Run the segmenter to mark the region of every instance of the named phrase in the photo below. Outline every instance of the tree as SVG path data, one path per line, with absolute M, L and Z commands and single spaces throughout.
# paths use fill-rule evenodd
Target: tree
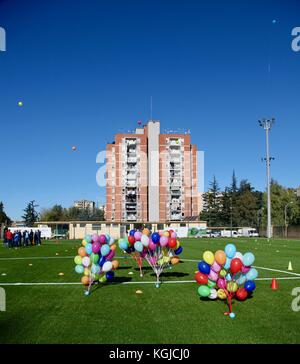
M 3 224 L 1 223 L 8 225 L 11 223 L 11 219 L 7 216 L 4 210 L 4 205 L 2 201 L 0 201 L 0 224 Z
M 211 181 L 209 185 L 210 185 L 209 189 L 203 196 L 203 203 L 204 207 L 203 211 L 201 215 L 201 219 L 205 219 L 208 221 L 208 225 L 211 226 L 219 226 L 219 225 L 221 221 L 221 202 L 222 194 L 220 194 L 220 189 L 217 181 L 215 176 L 213 176 L 213 180 Z
M 39 206 L 35 204 L 35 200 L 31 200 L 23 211 L 26 213 L 22 216 L 22 218 L 24 221 L 26 226 L 33 226 L 36 221 L 38 221 L 39 215 L 36 210 L 36 206 L 37 207 Z
M 65 212 L 62 206 L 56 204 L 52 208 L 46 209 L 44 209 L 41 211 L 40 218 L 41 221 L 63 221 L 65 218 Z

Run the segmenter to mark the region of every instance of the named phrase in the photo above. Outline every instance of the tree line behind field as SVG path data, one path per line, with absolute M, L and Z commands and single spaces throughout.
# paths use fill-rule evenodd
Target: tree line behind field
M 225 187 L 222 192 L 215 176 L 209 184 L 209 188 L 207 192 L 203 194 L 203 210 L 200 216 L 201 220 L 206 220 L 209 227 L 220 227 L 224 226 L 240 227 L 245 226 L 258 228 L 266 225 L 267 217 L 267 193 L 255 190 L 249 181 L 244 179 L 238 183 L 234 172 L 230 186 Z M 272 221 L 272 225 L 277 226 L 285 226 L 285 213 L 287 225 L 300 225 L 300 198 L 297 196 L 296 189 L 283 187 L 273 179 L 271 185 Z

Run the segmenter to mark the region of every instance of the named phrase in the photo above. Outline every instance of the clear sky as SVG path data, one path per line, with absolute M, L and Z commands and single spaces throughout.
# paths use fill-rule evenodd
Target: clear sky
M 264 134 L 257 121 L 261 117 L 276 117 L 276 123 L 271 132 L 271 154 L 276 158 L 272 165 L 272 176 L 283 185 L 294 187 L 300 185 L 299 150 L 300 124 L 300 52 L 292 52 L 291 45 L 293 28 L 300 25 L 300 0 L 258 0 L 231 1 L 153 0 L 52 0 L 34 1 L 0 0 L 0 26 L 5 28 L 7 37 L 7 52 L 0 52 L 0 124 L 1 146 L 0 196 L 10 217 L 19 219 L 27 202 L 34 198 L 41 207 L 49 207 L 56 203 L 69 206 L 77 199 L 86 198 L 105 203 L 105 191 L 96 185 L 96 154 L 112 141 L 114 132 L 136 128 L 138 120 L 146 121 L 150 116 L 150 96 L 153 95 L 153 118 L 161 120 L 162 129 L 186 128 L 191 130 L 192 142 L 205 152 L 205 182 L 206 188 L 214 173 L 222 187 L 230 183 L 233 168 L 238 178 L 248 178 L 257 189 L 265 189 L 265 165 L 260 161 L 265 152 Z M 71 152 L 72 145 L 79 147 L 76 153 Z M 18 107 L 18 101 L 22 101 L 24 106 Z

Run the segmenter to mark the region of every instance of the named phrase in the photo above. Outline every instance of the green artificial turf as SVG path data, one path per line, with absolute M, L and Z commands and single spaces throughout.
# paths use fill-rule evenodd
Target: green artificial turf
M 201 300 L 197 293 L 198 283 L 164 283 L 158 288 L 154 288 L 155 277 L 151 269 L 144 263 L 144 277 L 140 278 L 138 269 L 132 259 L 119 259 L 121 268 L 116 271 L 115 284 L 96 286 L 90 296 L 85 296 L 83 285 L 35 286 L 2 286 L 6 290 L 7 306 L 6 312 L 0 312 L 0 343 L 191 343 L 300 343 L 300 312 L 293 312 L 291 308 L 293 297 L 291 293 L 294 287 L 300 286 L 300 280 L 279 280 L 279 291 L 270 290 L 270 281 L 258 281 L 253 297 L 244 302 L 234 301 L 233 310 L 236 314 L 236 319 L 231 319 L 223 315 L 227 305 L 222 301 Z M 49 241 L 40 246 L 17 249 L 7 249 L 0 246 L 0 288 L 2 283 L 35 282 L 45 283 L 58 282 L 80 282 L 80 276 L 74 272 L 74 260 L 80 241 Z M 300 273 L 300 241 L 285 240 L 245 239 L 180 239 L 184 250 L 180 258 L 200 260 L 204 251 L 223 249 L 228 242 L 234 242 L 241 253 L 252 251 L 256 257 L 255 266 L 287 271 L 289 261 L 291 261 L 295 273 Z M 178 281 L 193 280 L 198 262 L 183 261 L 178 265 L 166 270 L 162 276 L 162 281 Z M 293 277 L 285 273 L 258 269 L 260 277 Z M 125 282 L 141 282 L 153 280 L 153 284 L 119 284 Z M 134 293 L 139 289 L 144 292 L 140 295 Z M 116 256 L 124 256 L 119 249 Z M 129 270 L 135 274 L 129 275 Z

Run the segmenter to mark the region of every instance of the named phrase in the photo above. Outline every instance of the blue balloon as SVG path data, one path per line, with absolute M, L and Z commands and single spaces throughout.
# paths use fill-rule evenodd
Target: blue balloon
M 103 246 L 102 244 L 101 251 L 101 255 L 104 256 L 108 255 L 110 251 L 110 248 L 108 244 L 104 244 Z
M 91 243 L 92 241 L 92 236 L 90 235 L 86 235 L 84 239 L 87 243 Z
M 76 273 L 81 274 L 84 272 L 84 267 L 81 265 L 76 265 L 75 268 Z
M 123 238 L 120 242 L 119 240 L 119 248 L 122 250 L 126 250 L 128 248 L 128 244 Z
M 177 255 L 181 254 L 181 253 L 183 250 L 182 246 L 181 246 L 173 252 Z
M 258 276 L 258 272 L 255 268 L 251 268 L 247 274 L 246 275 L 247 280 L 250 281 L 255 280 Z
M 114 272 L 112 271 L 108 271 L 110 272 L 106 272 L 106 276 L 107 280 L 112 280 L 114 277 Z
M 253 254 L 254 253 L 248 252 L 243 255 L 243 264 L 246 266 L 251 266 L 254 262 L 255 258 Z
M 92 252 L 92 245 L 93 244 L 90 243 L 86 244 L 85 249 L 87 254 L 90 255 Z
M 232 259 L 235 256 L 236 252 L 236 248 L 234 244 L 227 244 L 225 247 L 224 251 L 228 258 Z
M 244 289 L 245 288 L 247 292 L 252 292 L 256 287 L 256 285 L 254 281 L 250 280 L 248 281 L 246 281 L 244 285 Z
M 102 267 L 106 261 L 106 258 L 103 256 L 102 256 L 99 262 L 100 267 Z
M 133 230 L 130 230 L 129 234 L 130 236 L 134 236 L 134 235 L 136 231 L 137 230 L 131 229 Z
M 239 285 L 243 285 L 246 281 L 247 279 L 245 274 L 241 274 L 237 279 L 236 277 L 236 283 Z
M 134 243 L 134 247 L 136 251 L 141 253 L 142 252 L 144 247 L 142 243 L 139 241 L 138 241 Z
M 201 273 L 205 274 L 209 274 L 210 272 L 210 265 L 203 261 L 200 261 L 198 264 L 198 268 Z
M 229 272 L 226 276 L 226 280 L 229 281 L 233 280 L 232 279 L 232 277 L 230 273 Z
M 152 234 L 151 237 L 152 240 L 154 244 L 155 244 L 159 243 L 160 239 L 160 237 L 159 233 L 156 232 Z
M 231 260 L 233 260 L 227 257 L 226 260 L 226 262 L 224 266 L 224 269 L 228 270 L 230 268 Z

